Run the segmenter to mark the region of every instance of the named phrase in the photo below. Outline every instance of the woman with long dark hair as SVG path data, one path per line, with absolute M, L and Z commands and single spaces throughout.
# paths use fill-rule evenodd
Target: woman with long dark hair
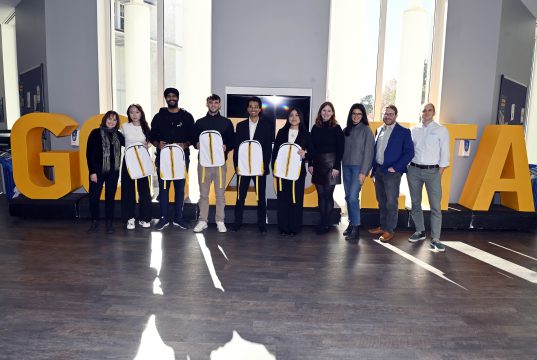
M 335 117 L 335 110 L 332 102 L 324 102 L 320 107 L 318 111 L 314 126 L 311 131 L 311 136 L 313 147 L 313 152 L 308 170 L 312 175 L 312 183 L 315 184 L 318 196 L 320 216 L 320 222 L 316 232 L 320 234 L 329 232 L 331 223 L 330 216 L 334 207 L 334 201 L 333 196 L 335 185 L 341 183 L 341 162 L 344 150 L 344 137 L 343 132 Z
M 133 180 L 130 176 L 124 159 L 121 174 L 121 194 L 122 216 L 127 225 L 125 226 L 130 230 L 135 228 L 135 214 L 136 200 L 135 187 L 137 188 L 139 199 L 139 225 L 145 228 L 149 228 L 151 220 L 151 202 L 150 185 L 151 177 L 149 176 Z M 132 145 L 137 144 L 143 144 L 146 148 L 150 145 L 148 141 L 150 130 L 143 109 L 139 104 L 131 104 L 127 110 L 128 122 L 121 125 L 121 131 L 125 138 L 125 147 L 127 148 Z
M 106 228 L 106 233 L 113 233 L 114 201 L 114 196 L 117 189 L 121 159 L 121 148 L 125 143 L 123 135 L 119 131 L 119 115 L 114 111 L 108 111 L 103 117 L 99 128 L 92 130 L 88 138 L 86 155 L 89 173 L 89 184 L 90 210 L 92 222 L 88 232 L 93 232 L 98 229 L 99 207 L 99 201 L 103 186 L 105 184 L 105 206 Z
M 345 143 L 344 152 L 342 160 L 343 170 L 343 181 L 347 206 L 349 225 L 343 234 L 346 240 L 353 243 L 357 242 L 359 237 L 360 215 L 359 193 L 367 175 L 370 171 L 374 152 L 374 139 L 372 131 L 370 130 L 365 107 L 359 103 L 354 103 L 350 109 L 348 115 L 346 128 L 344 129 L 345 139 Z
M 272 167 L 274 173 L 274 168 L 281 145 L 287 143 L 291 143 L 300 146 L 300 151 L 293 148 L 289 151 L 296 151 L 302 160 L 299 169 L 299 176 L 297 180 L 292 180 L 280 178 L 276 178 L 277 182 L 277 211 L 278 227 L 281 235 L 294 236 L 301 231 L 303 214 L 303 205 L 306 173 L 305 164 L 305 160 L 312 149 L 310 135 L 304 123 L 304 117 L 299 108 L 291 108 L 289 112 L 286 124 L 279 130 L 275 140 L 272 156 Z

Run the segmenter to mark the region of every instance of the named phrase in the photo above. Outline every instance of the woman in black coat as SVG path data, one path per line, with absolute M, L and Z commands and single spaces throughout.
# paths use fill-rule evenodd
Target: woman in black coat
M 335 117 L 334 105 L 330 102 L 324 102 L 319 109 L 315 123 L 311 131 L 311 136 L 314 150 L 309 163 L 309 171 L 312 175 L 312 183 L 315 184 L 318 196 L 320 216 L 320 221 L 317 233 L 325 233 L 329 231 L 331 223 L 330 216 L 334 207 L 334 201 L 333 196 L 335 185 L 341 183 L 341 162 L 344 151 L 344 134 Z
M 286 235 L 293 236 L 300 232 L 302 226 L 303 206 L 306 173 L 305 164 L 308 155 L 312 150 L 312 146 L 309 133 L 306 128 L 302 112 L 296 108 L 291 108 L 289 112 L 287 121 L 284 127 L 279 130 L 274 144 L 272 156 L 272 167 L 274 170 L 274 164 L 276 160 L 280 146 L 285 143 L 293 143 L 298 145 L 302 148 L 298 152 L 302 160 L 300 175 L 296 181 L 276 178 L 277 182 L 277 203 L 278 227 L 281 235 Z M 281 181 L 281 190 L 278 182 Z
M 99 207 L 99 202 L 103 184 L 105 185 L 105 205 L 106 227 L 107 233 L 114 233 L 112 222 L 114 215 L 114 197 L 116 192 L 119 175 L 119 170 L 121 162 L 121 147 L 125 144 L 123 135 L 119 131 L 119 115 L 114 111 L 108 111 L 103 117 L 99 128 L 92 130 L 89 136 L 87 144 L 86 155 L 89 173 L 89 184 L 90 210 L 92 222 L 88 232 L 93 232 L 98 229 Z

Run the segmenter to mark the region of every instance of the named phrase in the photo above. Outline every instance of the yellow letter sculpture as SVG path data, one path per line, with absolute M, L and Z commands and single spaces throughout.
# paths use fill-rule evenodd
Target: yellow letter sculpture
M 532 212 L 534 211 L 533 200 L 524 135 L 522 126 L 508 125 L 489 125 L 485 129 L 474 160 L 460 198 L 459 203 L 464 206 L 473 210 L 488 211 L 495 192 L 500 192 L 501 204 L 514 210 Z
M 27 197 L 33 199 L 58 199 L 81 186 L 77 151 L 54 151 L 44 152 L 42 146 L 42 134 L 45 129 L 50 130 L 56 137 L 69 136 L 78 126 L 77 122 L 68 116 L 61 114 L 39 113 L 30 113 L 17 120 L 12 129 L 12 147 L 14 180 L 18 189 Z M 54 166 L 54 181 L 47 178 L 44 172 L 44 166 Z

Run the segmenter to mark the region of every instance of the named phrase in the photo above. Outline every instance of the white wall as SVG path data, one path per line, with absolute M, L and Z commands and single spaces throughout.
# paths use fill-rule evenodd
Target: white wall
M 526 84 L 530 83 L 533 48 L 533 38 L 535 31 L 535 19 L 519 0 L 450 0 L 448 4 L 444 66 L 442 88 L 442 101 L 441 120 L 447 123 L 478 124 L 478 140 L 487 124 L 495 124 L 498 98 L 499 78 L 501 73 Z M 472 144 L 472 155 L 468 158 L 453 157 L 452 164 L 457 171 L 453 172 L 450 202 L 458 201 L 477 148 L 479 144 L 479 140 Z
M 46 0 L 45 5 L 46 31 L 46 53 L 48 81 L 47 85 L 49 101 L 48 112 L 62 113 L 70 116 L 81 123 L 91 116 L 99 113 L 98 55 L 97 38 L 97 2 L 85 0 Z M 53 149 L 70 149 L 70 138 L 52 138 L 52 145 Z
M 271 87 L 313 88 L 312 112 L 316 113 L 318 106 L 326 99 L 326 82 L 330 2 L 326 0 L 274 0 L 270 1 L 256 0 L 233 0 L 219 1 L 212 1 L 212 90 L 223 97 L 226 86 Z M 346 111 L 336 109 L 339 118 L 344 120 Z

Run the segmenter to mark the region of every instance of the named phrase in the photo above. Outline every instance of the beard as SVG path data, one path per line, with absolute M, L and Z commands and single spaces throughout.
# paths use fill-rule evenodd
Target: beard
M 166 101 L 168 108 L 177 108 L 178 106 L 178 101 L 172 100 L 166 100 Z

